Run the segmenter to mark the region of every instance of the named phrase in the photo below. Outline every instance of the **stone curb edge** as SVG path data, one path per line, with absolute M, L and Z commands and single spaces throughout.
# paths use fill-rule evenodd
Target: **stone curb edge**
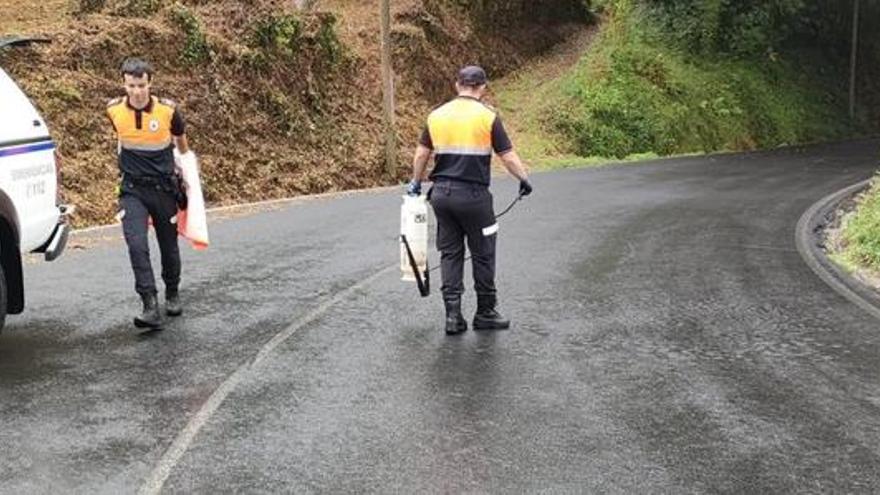
M 840 204 L 867 189 L 871 183 L 871 178 L 826 196 L 814 204 L 801 216 L 796 227 L 795 240 L 797 249 L 806 263 L 824 282 L 841 295 L 880 320 L 880 296 L 875 289 L 866 285 L 847 273 L 827 257 L 822 246 L 822 233 L 829 222 L 833 220 L 834 214 Z
M 282 207 L 302 203 L 360 195 L 380 194 L 397 189 L 403 191 L 404 185 L 396 185 L 392 186 L 382 186 L 371 188 L 349 190 L 298 196 L 261 201 L 235 204 L 208 208 L 206 212 L 210 217 L 219 213 L 253 210 L 275 207 Z M 95 226 L 72 230 L 71 236 L 82 236 L 120 228 L 120 224 L 117 222 L 109 224 Z

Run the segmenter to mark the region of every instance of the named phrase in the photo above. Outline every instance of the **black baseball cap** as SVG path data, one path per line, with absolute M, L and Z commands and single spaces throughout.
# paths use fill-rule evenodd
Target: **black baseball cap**
M 487 84 L 487 77 L 485 72 L 481 67 L 474 65 L 470 65 L 461 69 L 458 74 L 458 83 L 464 86 L 479 86 Z

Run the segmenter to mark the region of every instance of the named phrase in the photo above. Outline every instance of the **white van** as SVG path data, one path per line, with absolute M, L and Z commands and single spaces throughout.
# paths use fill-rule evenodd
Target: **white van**
M 60 204 L 58 163 L 56 148 L 45 122 L 24 93 L 2 68 L 0 68 L 0 330 L 4 324 L 6 315 L 21 313 L 24 308 L 24 290 L 22 270 L 22 255 L 31 252 L 45 253 L 45 260 L 51 261 L 58 257 L 65 248 L 69 229 L 65 218 L 71 208 Z

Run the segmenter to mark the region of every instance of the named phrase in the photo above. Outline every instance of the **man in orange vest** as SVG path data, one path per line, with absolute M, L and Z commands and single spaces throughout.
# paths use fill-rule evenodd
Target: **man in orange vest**
M 468 65 L 460 70 L 456 83 L 457 97 L 434 110 L 430 115 L 416 151 L 413 163 L 413 178 L 407 188 L 407 194 L 419 196 L 422 182 L 427 173 L 427 163 L 433 151 L 436 163 L 430 174 L 433 185 L 427 195 L 437 218 L 437 248 L 441 253 L 442 290 L 446 311 L 446 334 L 457 334 L 467 330 L 467 323 L 461 313 L 461 297 L 464 291 L 463 276 L 465 240 L 471 253 L 478 308 L 473 319 L 473 330 L 507 329 L 511 323 L 498 313 L 495 283 L 495 252 L 498 227 L 493 208 L 493 199 L 489 189 L 491 175 L 490 164 L 493 152 L 498 155 L 508 172 L 520 180 L 520 195 L 527 196 L 532 190 L 525 169 L 495 111 L 481 101 L 487 90 L 487 78 L 483 68 Z
M 183 313 L 178 291 L 181 268 L 176 225 L 178 209 L 186 205 L 179 178 L 175 173 L 173 150 L 175 146 L 182 154 L 189 150 L 183 116 L 174 102 L 151 95 L 153 70 L 147 62 L 132 57 L 123 63 L 121 70 L 126 96 L 108 102 L 107 113 L 118 136 L 118 163 L 121 174 L 119 201 L 123 230 L 135 279 L 135 289 L 142 299 L 143 311 L 133 319 L 136 327 L 143 328 L 160 328 L 162 322 L 157 297 L 157 290 L 149 253 L 148 228 L 150 219 L 155 230 L 161 254 L 162 276 L 165 286 L 166 315 L 178 316 Z

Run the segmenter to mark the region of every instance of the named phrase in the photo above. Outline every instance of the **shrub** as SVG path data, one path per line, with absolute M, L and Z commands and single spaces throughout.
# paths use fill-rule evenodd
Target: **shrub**
M 163 0 L 128 0 L 115 9 L 115 14 L 123 16 L 130 17 L 146 16 L 151 15 L 159 11 L 163 4 Z
M 323 57 L 329 64 L 334 65 L 340 62 L 343 57 L 343 48 L 336 34 L 335 27 L 336 20 L 335 16 L 328 15 L 322 17 L 320 26 L 316 37 L 316 41 L 321 50 Z
M 253 45 L 266 51 L 279 52 L 290 55 L 297 53 L 301 47 L 303 28 L 302 23 L 298 17 L 291 15 L 270 15 L 257 20 L 253 25 L 251 40 Z
M 98 12 L 102 10 L 106 5 L 106 0 L 78 0 L 75 10 L 75 14 L 86 14 Z
M 186 64 L 193 65 L 197 65 L 209 59 L 210 55 L 210 50 L 201 24 L 194 14 L 184 6 L 176 4 L 170 13 L 171 19 L 183 32 L 185 36 L 183 46 L 181 52 L 181 58 Z

